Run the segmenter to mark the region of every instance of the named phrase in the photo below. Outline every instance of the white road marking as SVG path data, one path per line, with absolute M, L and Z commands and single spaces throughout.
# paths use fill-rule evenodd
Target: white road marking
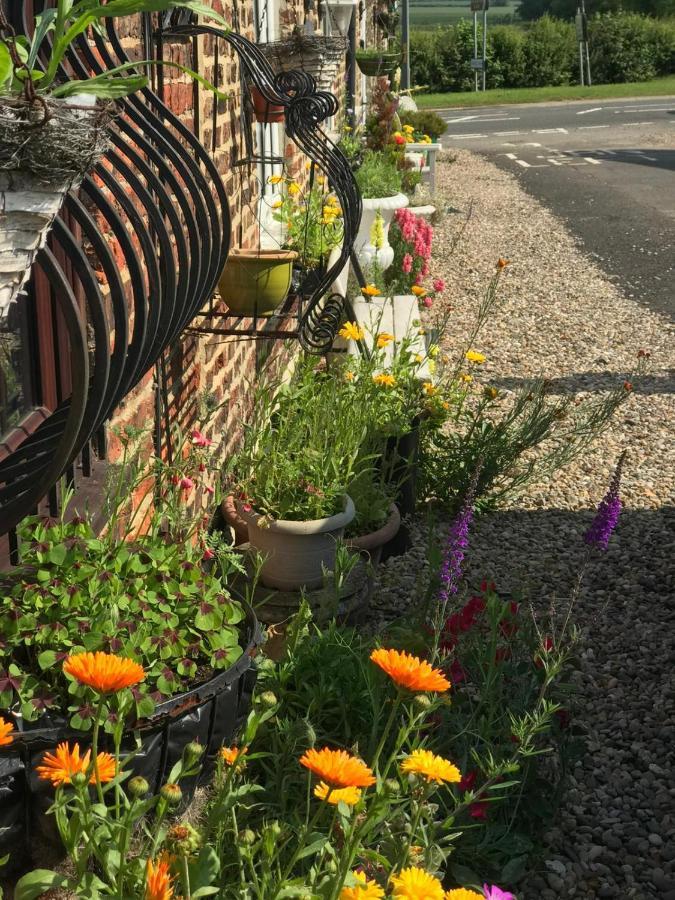
M 591 157 L 583 157 L 584 160 L 591 164 L 600 165 L 602 160 L 598 160 Z
M 609 125 L 594 125 L 590 126 L 579 126 L 578 130 L 579 130 L 602 129 L 612 127 Z
M 562 133 L 567 134 L 568 130 L 564 128 L 549 128 L 547 129 L 533 129 L 532 133 L 542 134 L 547 133 Z
M 577 112 L 577 115 L 583 115 L 599 111 L 602 111 L 603 107 L 595 107 L 597 108 L 593 108 L 587 109 Z
M 499 154 L 505 156 L 510 159 L 514 160 L 518 158 L 517 157 L 516 154 L 512 153 L 506 153 L 502 154 Z
M 482 138 L 489 137 L 485 134 L 476 133 L 474 134 L 450 135 L 449 138 L 457 140 L 458 139 L 463 139 Z
M 515 159 L 516 163 L 525 168 L 530 168 L 549 167 L 545 164 L 531 164 L 521 159 Z
M 501 136 L 516 135 L 523 133 L 519 131 L 504 131 L 502 132 L 497 132 L 493 133 L 497 136 Z
M 468 115 L 466 116 L 449 119 L 444 120 L 449 123 L 459 123 L 463 122 L 470 121 L 477 119 L 479 117 L 476 115 Z
M 614 111 L 617 112 L 624 112 L 647 111 L 671 111 L 674 107 L 661 107 L 639 106 L 634 106 L 632 107 L 624 107 L 619 110 Z
M 541 147 L 541 143 L 533 142 L 526 142 L 522 144 L 524 145 L 522 146 Z

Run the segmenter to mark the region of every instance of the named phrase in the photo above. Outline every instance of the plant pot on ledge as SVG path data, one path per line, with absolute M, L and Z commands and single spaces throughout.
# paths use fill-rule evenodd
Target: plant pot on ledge
M 240 516 L 247 524 L 250 547 L 266 557 L 261 567 L 260 580 L 265 586 L 285 591 L 320 588 L 323 584 L 325 570 L 335 570 L 336 541 L 343 536 L 344 528 L 354 519 L 355 509 L 352 500 L 346 495 L 343 512 L 321 519 L 306 521 L 276 520 L 271 522 L 254 510 L 238 506 Z
M 297 256 L 297 252 L 288 250 L 244 249 L 232 249 L 230 253 L 219 281 L 219 291 L 231 314 L 249 317 L 268 317 L 282 305 L 288 294 L 291 285 L 293 262 Z
M 256 121 L 265 124 L 285 123 L 285 107 L 280 104 L 276 104 L 268 100 L 256 86 L 252 84 L 250 91 L 254 114 Z

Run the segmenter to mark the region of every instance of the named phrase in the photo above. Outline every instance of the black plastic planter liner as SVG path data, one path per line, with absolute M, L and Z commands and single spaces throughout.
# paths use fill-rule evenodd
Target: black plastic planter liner
M 216 754 L 221 746 L 231 742 L 240 729 L 250 709 L 257 674 L 253 658 L 262 640 L 262 634 L 253 610 L 246 605 L 247 644 L 242 655 L 233 666 L 193 689 L 158 704 L 152 717 L 141 721 L 124 741 L 123 750 L 133 750 L 136 746 L 136 735 L 141 734 L 141 748 L 128 767 L 132 772 L 147 779 L 153 792 L 157 792 L 188 743 L 196 740 L 205 747 L 201 771 L 197 778 L 180 781 L 185 801 L 189 801 L 198 785 L 208 781 L 213 771 Z M 54 790 L 49 782 L 39 780 L 35 770 L 45 752 L 53 751 L 64 740 L 80 742 L 81 747 L 90 734 L 72 729 L 65 719 L 56 716 L 43 719 L 50 725 L 21 732 L 10 746 L 0 749 L 0 856 L 11 852 L 10 865 L 20 863 L 32 851 L 34 836 L 47 843 L 60 844 L 53 817 L 44 815 L 54 799 Z

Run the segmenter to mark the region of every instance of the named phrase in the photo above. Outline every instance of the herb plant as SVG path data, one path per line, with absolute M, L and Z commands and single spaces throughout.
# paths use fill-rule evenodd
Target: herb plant
M 371 151 L 365 151 L 362 163 L 355 176 L 360 191 L 364 199 L 387 197 L 393 196 L 402 190 L 402 177 L 394 159 L 389 155 L 381 152 Z
M 336 197 L 326 190 L 324 175 L 316 178 L 317 183 L 309 189 L 303 191 L 295 180 L 284 180 L 281 195 L 272 204 L 275 219 L 283 224 L 285 228 L 284 248 L 298 252 L 297 264 L 306 270 L 315 269 L 326 264 L 329 253 L 342 242 L 344 231 L 341 209 Z M 271 176 L 276 180 L 277 176 Z

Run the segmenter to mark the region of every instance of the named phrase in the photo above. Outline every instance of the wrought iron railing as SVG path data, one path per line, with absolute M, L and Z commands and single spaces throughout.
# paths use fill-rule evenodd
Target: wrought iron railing
M 113 412 L 212 297 L 229 250 L 230 222 L 228 199 L 214 160 L 190 129 L 149 88 L 119 102 L 120 111 L 110 128 L 111 148 L 83 182 L 78 194 L 71 194 L 53 228 L 48 247 L 40 253 L 36 267 L 45 276 L 67 332 L 70 391 L 30 437 L 0 461 L 0 533 L 6 533 L 35 508 L 97 434 Z M 322 274 L 298 312 L 297 335 L 304 348 L 320 353 L 329 350 L 345 311 L 346 299 L 330 293 L 330 286 L 349 258 L 361 216 L 361 200 L 347 161 L 319 127 L 338 108 L 333 94 L 317 91 L 312 77 L 300 71 L 275 75 L 256 46 L 240 35 L 213 28 L 182 24 L 171 34 L 189 36 L 208 34 L 234 47 L 243 70 L 269 102 L 285 107 L 286 132 L 326 176 L 341 205 L 344 218 L 344 240 L 338 261 Z M 84 78 L 128 61 L 116 31 L 110 25 L 106 38 L 82 39 L 67 60 L 73 74 Z M 10 0 L 9 11 L 17 32 L 27 33 L 30 8 L 20 0 Z

